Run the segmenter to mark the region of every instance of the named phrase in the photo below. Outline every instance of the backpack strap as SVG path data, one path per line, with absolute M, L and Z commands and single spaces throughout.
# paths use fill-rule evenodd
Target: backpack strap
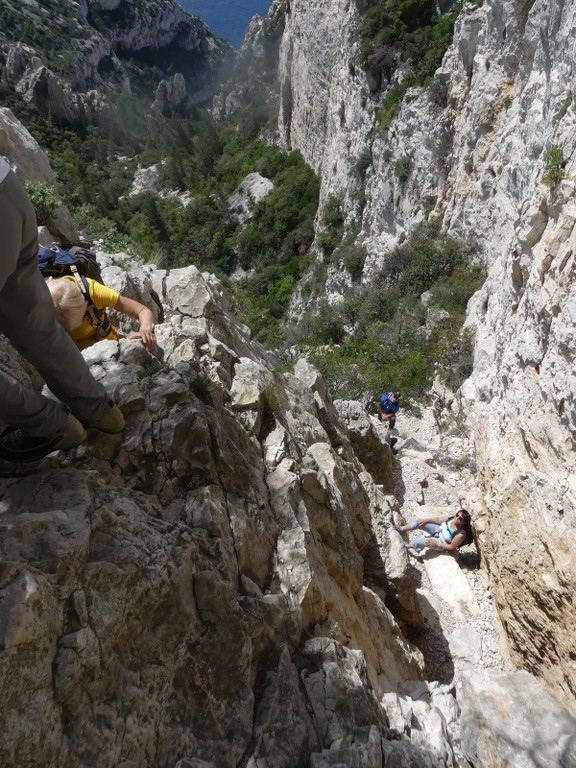
M 70 268 L 72 275 L 76 282 L 83 295 L 83 296 L 87 303 L 93 303 L 90 296 L 89 287 L 87 282 L 84 276 L 77 269 L 76 265 L 72 264 Z
M 90 294 L 89 285 L 85 276 L 81 274 L 75 265 L 71 265 L 72 275 L 82 293 L 87 305 L 85 317 L 94 329 L 94 335 L 100 338 L 106 338 L 114 329 L 107 313 L 105 309 L 97 308 L 92 299 Z
M 466 543 L 466 528 L 462 529 L 457 529 L 455 530 L 451 529 L 449 525 L 447 525 L 448 533 L 449 531 L 451 538 L 451 542 L 455 537 L 456 535 L 460 534 L 464 534 L 464 539 L 462 543 L 457 547 L 459 548 Z M 447 523 L 454 519 L 454 515 L 448 519 Z

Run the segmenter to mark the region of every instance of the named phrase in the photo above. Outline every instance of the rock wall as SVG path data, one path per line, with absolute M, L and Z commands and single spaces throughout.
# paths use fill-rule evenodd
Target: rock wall
M 110 256 L 99 254 L 106 284 L 152 307 L 154 294 L 163 300 L 163 322 L 158 319 L 159 350 L 151 356 L 138 341 L 103 342 L 84 352 L 92 370 L 123 409 L 128 426 L 122 435 L 94 434 L 77 450 L 53 456 L 33 475 L 0 479 L 0 719 L 0 763 L 7 768 L 66 768 L 78 765 L 195 768 L 279 768 L 400 765 L 455 768 L 463 762 L 462 749 L 486 768 L 498 768 L 503 760 L 524 767 L 526 751 L 542 731 L 548 736 L 538 753 L 546 765 L 562 764 L 574 754 L 573 719 L 532 676 L 485 678 L 485 656 L 474 654 L 476 601 L 466 596 L 464 572 L 451 557 L 426 568 L 427 583 L 408 565 L 402 539 L 390 526 L 436 500 L 449 505 L 462 493 L 452 471 L 436 463 L 449 448 L 406 439 L 393 466 L 387 434 L 356 402 L 332 401 L 317 370 L 300 360 L 291 374 L 276 373 L 273 361 L 231 314 L 221 283 L 191 267 L 170 272 L 135 266 L 129 275 Z M 42 386 L 37 375 L 12 353 L 2 338 L 2 368 L 31 386 Z M 475 716 L 483 701 L 512 702 L 523 727 L 509 728 L 509 714 Z M 528 686 L 544 696 L 556 730 L 541 724 L 530 698 L 520 694 Z M 456 667 L 477 670 L 461 697 Z M 463 699 L 465 732 L 460 733 L 457 697 Z M 452 458 L 459 463 L 467 442 L 459 438 Z M 128 334 L 132 321 L 115 316 L 118 326 Z M 26 135 L 17 129 L 9 137 L 17 162 L 16 137 Z M 441 598 L 434 585 L 449 583 L 449 593 Z M 439 672 L 445 683 L 423 679 Z M 406 638 L 415 637 L 426 656 Z
M 576 117 L 573 101 L 575 2 L 487 0 L 480 6 L 466 3 L 457 23 L 454 41 L 436 78 L 446 89 L 446 106 L 436 104 L 430 92 L 410 91 L 398 116 L 383 135 L 376 122 L 383 95 L 360 67 L 356 36 L 358 17 L 354 4 L 336 0 L 326 3 L 292 0 L 286 18 L 279 69 L 281 102 L 280 131 L 286 143 L 298 149 L 322 176 L 322 201 L 335 194 L 342 199 L 350 219 L 360 223 L 360 238 L 369 248 L 367 275 L 390 246 L 402 240 L 418 222 L 430 215 L 441 220 L 448 231 L 475 241 L 489 274 L 485 286 L 470 304 L 468 323 L 476 332 L 475 370 L 463 390 L 464 406 L 473 435 L 479 482 L 485 493 L 485 531 L 482 543 L 516 662 L 549 681 L 572 707 L 576 685 L 573 657 L 576 651 L 569 606 L 576 584 L 576 545 L 571 534 L 575 515 L 574 456 L 575 425 L 574 328 L 576 317 L 574 288 L 575 212 L 574 204 Z M 562 152 L 564 178 L 550 187 L 543 183 L 549 150 L 556 147 Z M 364 156 L 371 161 L 365 175 L 365 204 L 362 209 L 355 199 L 354 164 Z M 400 159 L 410 171 L 400 179 L 394 168 Z M 329 281 L 328 289 L 337 294 L 340 280 Z
M 17 120 L 9 109 L 0 107 L 0 154 L 8 158 L 14 171 L 22 181 L 44 182 L 53 187 L 55 183 L 55 177 L 46 155 L 26 128 Z M 67 208 L 61 203 L 55 212 L 55 220 L 50 225 L 52 232 L 47 232 L 48 238 L 46 245 L 56 241 L 73 242 L 78 241 L 79 237 L 76 226 L 71 217 Z
M 84 352 L 91 368 L 123 410 L 128 425 L 122 435 L 91 434 L 84 446 L 49 459 L 35 475 L 0 480 L 0 682 L 2 687 L 0 761 L 5 766 L 139 765 L 174 766 L 180 760 L 201 760 L 216 768 L 231 768 L 250 758 L 255 765 L 294 766 L 332 749 L 381 752 L 390 728 L 380 698 L 406 681 L 423 678 L 422 654 L 402 636 L 401 625 L 423 623 L 401 538 L 388 535 L 396 514 L 393 500 L 372 479 L 356 456 L 345 420 L 350 419 L 355 432 L 367 435 L 370 455 L 384 465 L 392 460 L 389 445 L 371 420 L 342 405 L 341 419 L 316 370 L 300 361 L 293 374 L 276 374 L 267 355 L 229 312 L 221 283 L 191 267 L 169 273 L 146 269 L 127 274 L 103 258 L 106 284 L 147 301 L 153 288 L 164 301 L 167 320 L 158 326 L 159 356 L 151 356 L 138 341 L 102 342 Z

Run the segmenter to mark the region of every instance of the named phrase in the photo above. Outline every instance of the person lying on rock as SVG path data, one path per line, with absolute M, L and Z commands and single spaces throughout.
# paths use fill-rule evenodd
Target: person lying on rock
M 88 287 L 86 295 L 74 276 L 67 276 L 54 279 L 50 278 L 47 282 L 53 301 L 58 321 L 70 335 L 80 349 L 84 349 L 103 339 L 116 340 L 120 337 L 104 309 L 109 308 L 127 315 L 139 321 L 139 328 L 137 332 L 130 335 L 129 338 L 140 338 L 147 349 L 152 352 L 156 346 L 156 338 L 154 328 L 154 316 L 151 310 L 139 302 L 122 295 L 116 291 L 90 278 L 82 278 Z
M 401 533 L 412 530 L 420 529 L 428 533 L 430 537 L 419 537 L 414 539 L 407 545 L 410 549 L 419 550 L 426 547 L 441 549 L 445 551 L 454 551 L 464 544 L 466 537 L 466 530 L 470 527 L 471 517 L 468 511 L 461 508 L 454 516 L 447 515 L 430 518 L 418 518 L 405 525 L 394 525 L 395 530 Z

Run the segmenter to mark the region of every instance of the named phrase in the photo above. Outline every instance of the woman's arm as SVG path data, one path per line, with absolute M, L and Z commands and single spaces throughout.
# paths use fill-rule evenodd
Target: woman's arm
M 418 527 L 419 527 L 427 523 L 433 523 L 439 525 L 442 523 L 447 521 L 451 516 L 446 514 L 445 516 L 441 516 L 425 518 L 417 518 L 416 522 Z
M 151 351 L 156 347 L 156 339 L 154 329 L 154 316 L 150 309 L 133 299 L 120 295 L 114 309 L 139 321 L 139 329 L 137 333 L 131 334 L 129 338 L 141 338 L 146 348 Z

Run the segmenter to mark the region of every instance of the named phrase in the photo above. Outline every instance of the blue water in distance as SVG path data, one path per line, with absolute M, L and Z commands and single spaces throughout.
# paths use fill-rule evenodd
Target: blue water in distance
M 179 0 L 179 4 L 186 10 L 200 17 L 214 33 L 225 38 L 236 48 L 240 47 L 251 18 L 256 14 L 265 18 L 273 0 Z

